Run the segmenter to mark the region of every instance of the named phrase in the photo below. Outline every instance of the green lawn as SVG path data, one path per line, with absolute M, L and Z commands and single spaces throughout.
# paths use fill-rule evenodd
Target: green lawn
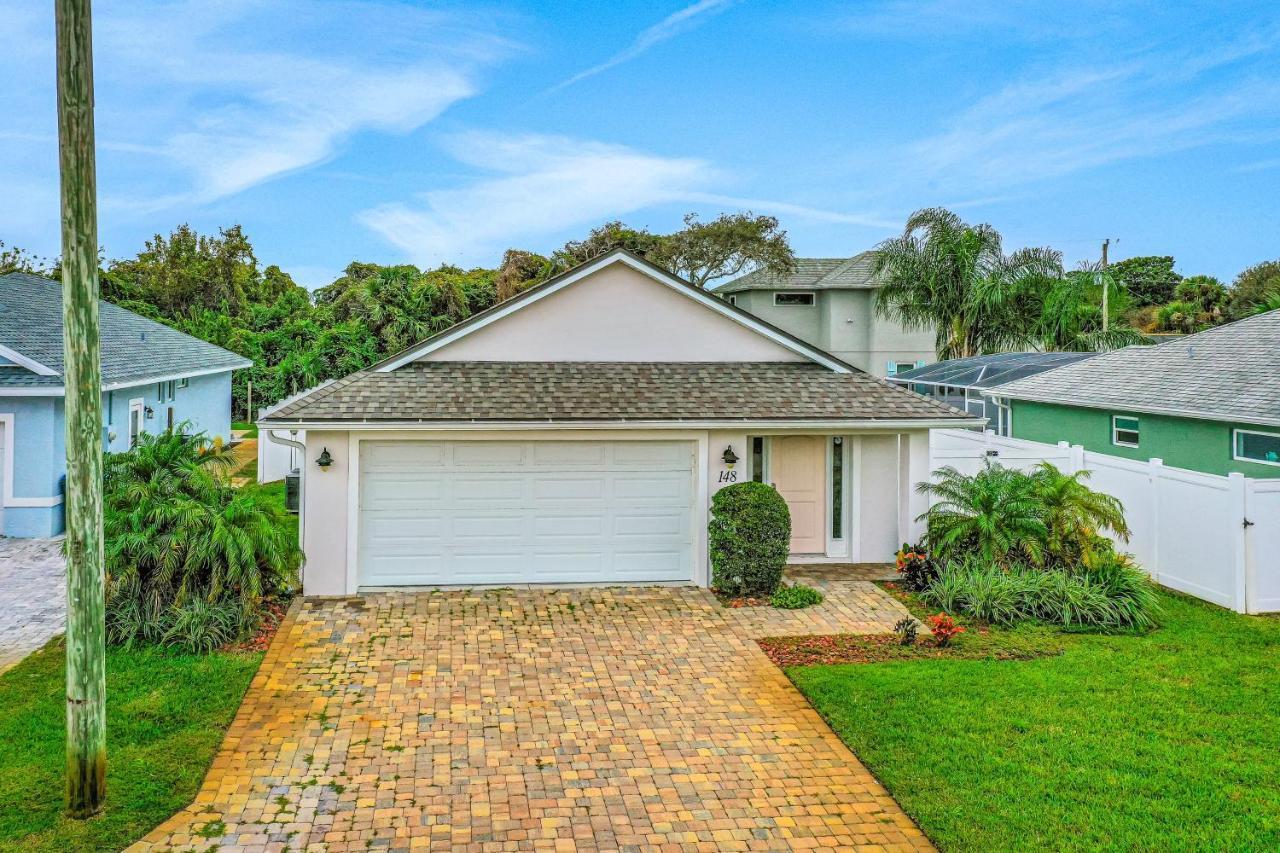
M 258 435 L 258 429 L 256 423 L 244 422 L 233 422 L 231 426 L 233 431 L 244 431 L 244 438 L 256 438 Z
M 62 817 L 64 765 L 64 652 L 59 639 L 0 677 L 0 850 L 118 850 L 142 837 L 146 832 L 191 802 L 212 758 L 260 662 L 262 654 L 216 654 L 205 657 L 182 656 L 155 651 L 107 651 L 108 741 L 107 803 L 103 814 L 84 822 Z
M 1191 850 L 1280 850 L 1280 619 L 1241 616 L 1178 596 L 1161 594 L 1164 627 L 1146 636 L 1061 635 L 1062 654 L 1021 661 L 941 659 L 889 663 L 789 668 L 788 674 L 838 733 L 943 850 Z M 962 647 L 979 639 L 966 633 L 956 642 Z

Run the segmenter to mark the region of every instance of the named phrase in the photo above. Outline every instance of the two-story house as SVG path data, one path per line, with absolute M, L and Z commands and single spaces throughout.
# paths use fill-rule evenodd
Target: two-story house
M 720 286 L 715 292 L 735 305 L 809 343 L 835 355 L 851 365 L 878 376 L 888 376 L 935 361 L 935 334 L 933 330 L 907 330 L 897 321 L 879 316 L 874 308 L 880 284 L 872 276 L 873 252 L 864 252 L 849 258 L 797 258 L 794 273 L 780 277 L 760 269 Z

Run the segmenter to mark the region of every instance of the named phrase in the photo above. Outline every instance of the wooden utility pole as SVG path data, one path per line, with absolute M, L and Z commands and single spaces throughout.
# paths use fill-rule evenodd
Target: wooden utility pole
M 67 472 L 65 500 L 67 593 L 66 647 L 66 807 L 71 818 L 87 818 L 100 810 L 105 794 L 105 661 L 101 381 L 97 263 L 98 259 L 91 12 L 90 0 L 55 0 L 58 112 L 61 191 L 64 369 Z
M 1109 290 L 1107 269 L 1108 267 L 1108 254 L 1110 239 L 1106 237 L 1102 244 L 1101 264 L 1103 293 L 1102 296 L 1102 330 L 1104 334 L 1108 331 L 1109 319 L 1109 303 L 1108 296 Z

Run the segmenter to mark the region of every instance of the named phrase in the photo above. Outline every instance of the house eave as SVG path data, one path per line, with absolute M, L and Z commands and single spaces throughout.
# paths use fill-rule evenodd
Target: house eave
M 156 383 L 192 378 L 244 369 L 252 366 L 252 361 L 242 360 L 239 364 L 134 378 L 103 384 L 101 388 L 102 392 L 106 392 Z M 55 397 L 64 395 L 65 387 L 61 385 L 54 386 L 0 386 L 0 396 L 19 397 L 27 396 L 34 397 Z
M 1280 418 L 1273 418 L 1242 413 L 1230 413 L 1157 406 L 1143 403 L 1121 402 L 1086 402 L 1026 394 L 1014 394 L 1002 393 L 1002 389 L 998 386 L 990 389 L 980 389 L 984 396 L 1046 404 L 1106 411 L 1112 410 L 1229 423 L 1243 423 L 1263 426 L 1280 427 Z
M 613 420 L 514 420 L 508 421 L 486 420 L 371 420 L 365 419 L 319 420 L 263 418 L 257 421 L 258 428 L 350 431 L 488 431 L 537 430 L 627 430 L 672 429 L 743 430 L 755 432 L 807 430 L 815 431 L 852 432 L 899 431 L 913 429 L 960 428 L 979 428 L 987 425 L 987 418 L 972 418 L 890 419 L 765 419 L 751 418 L 735 419 L 717 418 L 713 419 Z

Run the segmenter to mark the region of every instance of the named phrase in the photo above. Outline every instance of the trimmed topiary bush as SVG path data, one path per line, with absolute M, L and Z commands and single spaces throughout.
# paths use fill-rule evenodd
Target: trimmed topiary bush
M 780 584 L 788 556 L 791 525 L 789 510 L 784 500 L 773 487 L 763 483 L 745 482 L 731 485 L 717 492 L 712 499 L 711 518 L 708 529 L 713 588 L 729 595 L 771 596 Z

